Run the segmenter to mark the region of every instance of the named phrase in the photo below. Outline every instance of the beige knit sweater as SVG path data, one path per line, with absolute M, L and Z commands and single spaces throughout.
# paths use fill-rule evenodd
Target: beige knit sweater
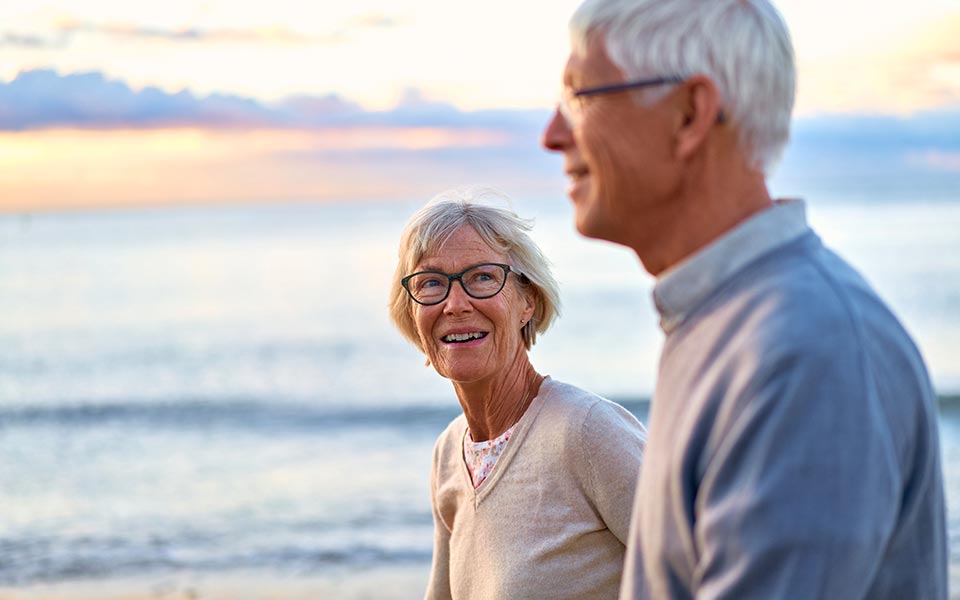
M 643 425 L 621 406 L 579 389 L 547 378 L 521 420 L 489 477 L 475 491 L 463 457 L 463 439 L 468 426 L 463 415 L 454 420 L 439 437 L 434 450 L 431 484 L 435 529 L 433 564 L 426 599 L 568 599 L 616 598 L 621 575 L 633 499 L 645 437 Z

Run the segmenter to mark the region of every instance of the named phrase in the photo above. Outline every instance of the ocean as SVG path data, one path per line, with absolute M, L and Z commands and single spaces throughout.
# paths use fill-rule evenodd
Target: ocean
M 400 230 L 419 201 L 152 208 L 0 216 L 0 596 L 13 598 L 47 584 L 88 589 L 120 580 L 140 582 L 157 597 L 190 577 L 206 581 L 243 575 L 306 582 L 374 578 L 382 569 L 400 569 L 425 582 L 431 555 L 432 529 L 427 472 L 434 438 L 459 411 L 453 391 L 388 322 L 387 301 Z M 960 281 L 960 200 L 821 198 L 810 199 L 809 218 L 824 240 L 859 268 L 904 321 L 927 359 L 941 402 L 941 430 L 949 509 L 952 572 L 960 571 Z M 618 400 L 644 421 L 662 339 L 650 297 L 652 282 L 631 253 L 609 244 L 581 239 L 573 230 L 570 203 L 560 198 L 514 200 L 518 213 L 536 219 L 535 234 L 562 285 L 563 313 L 556 327 L 542 336 L 530 355 L 541 372 Z

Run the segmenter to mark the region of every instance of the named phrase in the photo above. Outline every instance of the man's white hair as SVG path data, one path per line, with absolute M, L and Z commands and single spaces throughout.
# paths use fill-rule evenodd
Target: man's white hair
M 766 173 L 776 164 L 788 140 L 796 83 L 795 59 L 789 32 L 779 12 L 768 0 L 586 0 L 573 15 L 569 26 L 574 53 L 583 54 L 591 35 L 600 35 L 610 59 L 629 78 L 706 75 L 718 87 L 723 115 L 738 131 L 742 148 L 755 167 Z

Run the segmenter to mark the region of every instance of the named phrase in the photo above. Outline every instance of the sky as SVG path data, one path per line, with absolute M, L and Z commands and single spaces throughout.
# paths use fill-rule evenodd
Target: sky
M 161 3 L 136 0 L 4 0 L 0 14 L 0 210 L 15 211 L 200 202 L 322 200 L 429 196 L 450 185 L 485 182 L 515 194 L 561 193 L 560 162 L 538 148 L 539 132 L 558 96 L 561 70 L 568 51 L 567 20 L 579 2 L 572 0 L 489 0 L 481 4 L 444 0 L 396 0 L 229 2 L 222 0 L 166 0 Z M 955 0 L 915 0 L 909 3 L 880 3 L 857 0 L 780 0 L 777 4 L 791 29 L 797 56 L 799 80 L 794 138 L 779 175 L 785 186 L 836 188 L 900 170 L 907 177 L 936 182 L 960 180 L 960 4 Z

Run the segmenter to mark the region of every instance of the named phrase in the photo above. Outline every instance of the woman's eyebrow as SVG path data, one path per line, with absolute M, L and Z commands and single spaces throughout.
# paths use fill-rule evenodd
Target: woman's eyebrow
M 415 268 L 414 272 L 432 271 L 441 272 L 446 272 L 440 268 L 436 266 L 432 263 L 422 263 Z

